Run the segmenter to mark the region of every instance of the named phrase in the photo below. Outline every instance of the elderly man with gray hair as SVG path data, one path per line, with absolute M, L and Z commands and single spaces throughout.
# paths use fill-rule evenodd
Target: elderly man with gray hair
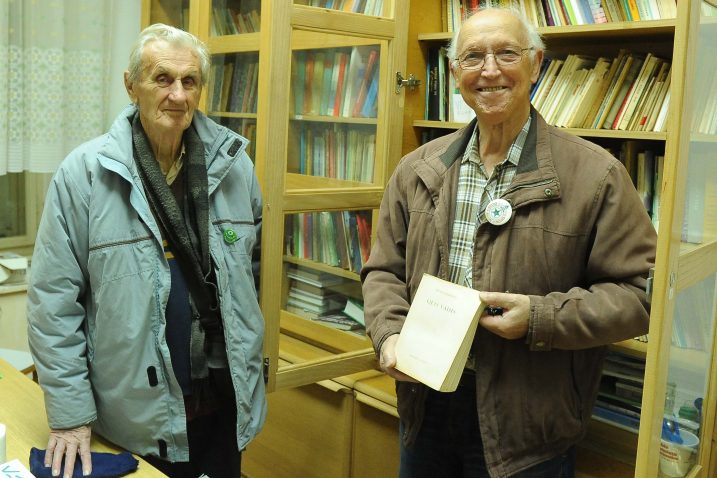
M 585 435 L 598 388 L 602 365 L 608 344 L 646 333 L 649 323 L 649 306 L 645 290 L 649 269 L 654 265 L 656 233 L 624 166 L 601 147 L 549 125 L 530 103 L 530 89 L 538 79 L 545 48 L 535 28 L 518 12 L 490 7 L 479 11 L 464 22 L 449 49 L 450 67 L 465 103 L 476 113 L 476 119 L 459 130 L 425 144 L 403 158 L 390 179 L 381 204 L 376 239 L 369 259 L 362 271 L 366 326 L 384 371 L 397 380 L 397 401 L 401 433 L 400 478 L 569 478 L 575 476 L 575 446 Z M 445 393 L 431 389 L 396 369 L 396 343 L 424 272 L 479 291 L 482 301 L 490 306 L 482 317 L 457 391 Z
M 78 453 L 85 476 L 92 471 L 90 440 L 92 431 L 141 456 L 170 476 L 240 477 L 241 452 L 260 430 L 267 414 L 262 366 L 263 319 L 258 304 L 256 271 L 262 215 L 262 201 L 252 162 L 246 153 L 248 140 L 215 123 L 196 110 L 207 79 L 210 61 L 207 47 L 192 34 L 157 23 L 142 31 L 131 53 L 125 84 L 132 103 L 120 114 L 107 133 L 78 147 L 62 162 L 50 185 L 35 247 L 28 296 L 29 341 L 44 394 L 50 434 L 44 462 L 57 477 L 64 457 L 66 478 L 71 476 Z

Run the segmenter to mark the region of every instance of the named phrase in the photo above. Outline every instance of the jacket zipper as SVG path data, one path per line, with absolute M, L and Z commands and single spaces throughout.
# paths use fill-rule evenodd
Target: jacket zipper
M 94 251 L 110 247 L 135 243 L 147 240 L 151 240 L 155 237 L 150 235 L 127 240 L 113 242 L 99 245 L 90 247 L 88 251 Z

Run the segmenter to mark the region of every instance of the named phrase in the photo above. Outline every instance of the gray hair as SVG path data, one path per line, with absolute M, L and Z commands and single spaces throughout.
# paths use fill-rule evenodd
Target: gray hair
M 129 59 L 128 71 L 129 71 L 128 79 L 130 83 L 134 83 L 140 79 L 142 54 L 145 46 L 152 41 L 156 41 L 163 40 L 174 46 L 191 47 L 200 59 L 201 79 L 202 86 L 206 84 L 208 78 L 210 65 L 210 55 L 207 46 L 195 36 L 180 29 L 160 23 L 156 23 L 149 26 L 142 31 L 132 48 Z
M 529 46 L 533 48 L 529 53 L 530 61 L 534 61 L 537 50 L 545 50 L 545 45 L 540 34 L 535 26 L 530 22 L 522 11 L 512 6 L 498 6 L 479 10 L 481 12 L 488 10 L 500 10 L 509 12 L 517 18 L 522 25 L 528 37 Z M 465 24 L 465 21 L 458 30 L 454 34 L 452 39 L 447 48 L 447 56 L 450 61 L 456 60 L 457 56 L 456 49 L 460 32 Z

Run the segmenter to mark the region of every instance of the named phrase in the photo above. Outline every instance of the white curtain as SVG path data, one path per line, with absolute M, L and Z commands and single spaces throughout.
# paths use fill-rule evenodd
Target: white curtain
M 0 175 L 10 172 L 54 172 L 59 163 L 73 148 L 103 132 L 108 101 L 108 78 L 111 43 L 113 2 L 102 0 L 0 0 Z

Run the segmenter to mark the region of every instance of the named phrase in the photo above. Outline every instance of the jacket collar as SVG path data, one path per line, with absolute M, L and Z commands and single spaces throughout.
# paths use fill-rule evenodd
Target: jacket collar
M 241 155 L 249 142 L 245 138 L 210 120 L 201 111 L 195 111 L 191 127 L 195 128 L 204 147 L 208 170 L 208 185 L 210 195 L 218 185 L 234 163 Z M 106 140 L 98 152 L 98 158 L 101 166 L 118 174 L 130 182 L 141 184 L 133 156 L 131 121 L 137 111 L 136 105 L 128 105 L 115 120 L 105 136 Z
M 516 174 L 505 196 L 515 207 L 533 201 L 543 199 L 555 199 L 560 197 L 560 183 L 555 168 L 550 147 L 549 137 L 551 128 L 537 111 L 531 106 L 532 121 L 520 158 Z M 469 124 L 443 138 L 442 145 L 426 155 L 422 160 L 414 163 L 413 168 L 431 193 L 433 200 L 437 202 L 440 190 L 445 180 L 445 176 L 453 165 L 459 163 L 477 123 L 475 117 Z M 452 175 L 457 181 L 458 173 Z

